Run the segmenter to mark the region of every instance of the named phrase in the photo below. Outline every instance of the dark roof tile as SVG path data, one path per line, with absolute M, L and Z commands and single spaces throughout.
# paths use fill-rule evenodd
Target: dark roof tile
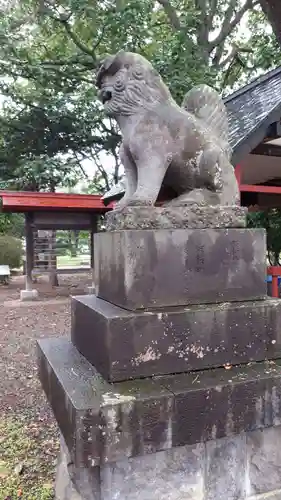
M 256 80 L 225 98 L 224 101 L 228 111 L 229 131 L 229 137 L 231 146 L 234 151 L 240 144 L 248 139 L 250 135 L 254 133 L 256 129 L 262 125 L 276 108 L 281 105 L 281 67 L 276 69 L 256 79 Z

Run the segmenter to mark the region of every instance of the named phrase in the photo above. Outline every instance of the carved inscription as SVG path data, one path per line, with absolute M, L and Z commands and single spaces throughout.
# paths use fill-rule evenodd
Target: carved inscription
M 195 268 L 196 272 L 200 272 L 204 270 L 205 264 L 205 250 L 204 245 L 197 245 L 196 248 L 196 257 Z
M 237 240 L 234 240 L 230 241 L 230 260 L 232 261 L 236 261 L 240 260 L 241 256 L 241 251 L 239 243 Z

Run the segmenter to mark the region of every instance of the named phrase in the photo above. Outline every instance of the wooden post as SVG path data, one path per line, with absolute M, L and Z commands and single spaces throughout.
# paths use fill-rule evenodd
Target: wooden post
M 90 242 L 91 263 L 92 277 L 92 285 L 93 291 L 95 287 L 94 278 L 94 269 L 95 265 L 94 258 L 94 236 L 98 229 L 98 215 L 94 214 L 96 215 L 92 215 L 91 222 Z
M 21 300 L 35 300 L 38 296 L 38 291 L 32 288 L 32 273 L 34 265 L 34 245 L 33 222 L 33 213 L 28 213 L 28 211 L 25 215 L 25 227 L 26 249 L 25 274 L 25 289 L 20 291 L 20 296 Z
M 269 266 L 267 269 L 267 274 L 272 276 L 272 291 L 271 293 L 272 297 L 279 298 L 279 294 L 278 279 L 280 275 L 281 277 L 281 266 Z
M 278 298 L 279 297 L 278 280 L 278 276 L 274 275 L 272 277 L 272 297 Z
M 25 282 L 26 290 L 31 291 L 32 289 L 32 273 L 34 262 L 34 247 L 33 224 L 33 213 L 25 213 L 25 226 L 26 248 L 26 258 L 25 267 L 26 277 Z

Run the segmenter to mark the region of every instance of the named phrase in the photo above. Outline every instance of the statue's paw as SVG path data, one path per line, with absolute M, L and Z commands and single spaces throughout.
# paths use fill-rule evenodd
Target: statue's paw
M 126 199 L 122 198 L 120 201 L 115 204 L 114 209 L 115 210 L 120 210 L 124 209 L 127 205 Z
M 149 199 L 145 199 L 141 197 L 135 196 L 132 197 L 126 201 L 126 206 L 152 206 L 154 205 L 153 201 Z
M 114 209 L 117 210 L 121 210 L 127 208 L 125 207 L 134 206 L 152 206 L 155 204 L 149 199 L 145 198 L 135 195 L 131 196 L 128 196 L 123 198 L 118 202 L 115 205 Z

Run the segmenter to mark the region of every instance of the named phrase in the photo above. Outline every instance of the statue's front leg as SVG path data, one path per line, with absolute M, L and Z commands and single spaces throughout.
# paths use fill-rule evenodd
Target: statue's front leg
M 153 206 L 157 200 L 166 172 L 171 160 L 169 155 L 155 154 L 151 154 L 143 152 L 138 157 L 136 162 L 137 168 L 137 188 L 133 196 L 127 200 L 127 205 L 134 206 L 138 205 Z
M 121 209 L 127 205 L 127 201 L 131 199 L 135 192 L 137 188 L 137 168 L 131 155 L 129 151 L 125 148 L 122 143 L 119 154 L 121 162 L 124 166 L 125 178 L 126 187 L 124 196 L 116 205 L 116 209 Z

